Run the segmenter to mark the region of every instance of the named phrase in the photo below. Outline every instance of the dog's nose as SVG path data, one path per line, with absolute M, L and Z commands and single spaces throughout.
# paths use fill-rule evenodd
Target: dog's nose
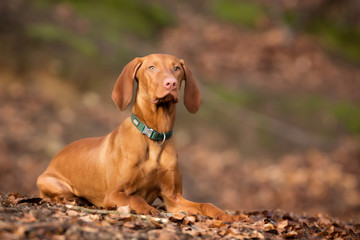
M 172 90 L 177 88 L 178 82 L 175 78 L 166 78 L 163 83 L 164 87 L 169 90 Z

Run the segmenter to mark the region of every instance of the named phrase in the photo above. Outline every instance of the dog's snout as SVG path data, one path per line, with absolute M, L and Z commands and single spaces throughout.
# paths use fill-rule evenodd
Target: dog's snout
M 166 78 L 163 83 L 164 87 L 169 90 L 171 90 L 176 89 L 178 85 L 178 81 L 174 78 Z

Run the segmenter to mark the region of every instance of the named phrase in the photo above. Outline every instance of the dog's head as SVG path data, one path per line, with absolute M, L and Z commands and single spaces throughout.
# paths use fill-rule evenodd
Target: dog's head
M 194 113 L 198 111 L 202 101 L 198 84 L 193 76 L 191 71 L 187 66 L 183 60 L 171 55 L 161 54 L 153 54 L 140 58 L 136 58 L 126 65 L 117 80 L 112 95 L 113 100 L 120 110 L 125 110 L 131 102 L 133 92 L 134 80 L 138 81 L 137 97 L 141 101 L 147 101 L 153 104 L 158 105 L 166 103 L 176 103 L 179 101 L 180 93 L 180 88 L 183 80 L 185 81 L 184 100 L 185 106 L 189 112 Z

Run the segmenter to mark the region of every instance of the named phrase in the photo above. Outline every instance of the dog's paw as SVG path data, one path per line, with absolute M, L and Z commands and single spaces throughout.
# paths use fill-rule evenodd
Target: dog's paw
M 220 216 L 219 219 L 220 220 L 224 222 L 231 222 L 231 223 L 236 221 L 236 220 L 232 215 L 226 214 L 224 214 Z
M 157 217 L 160 215 L 160 211 L 154 208 L 152 208 L 149 212 L 150 215 Z
M 138 214 L 142 215 L 146 215 L 159 216 L 160 212 L 160 211 L 152 207 L 151 208 L 137 209 L 135 212 Z

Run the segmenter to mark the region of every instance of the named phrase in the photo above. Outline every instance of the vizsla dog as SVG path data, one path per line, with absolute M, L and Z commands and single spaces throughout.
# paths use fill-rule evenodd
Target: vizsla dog
M 198 85 L 189 69 L 183 60 L 171 55 L 159 54 L 154 54 L 140 58 L 136 58 L 126 65 L 118 78 L 112 93 L 112 98 L 120 110 L 126 110 L 132 99 L 134 80 L 138 82 L 132 116 L 125 119 L 123 123 L 107 136 L 82 139 L 69 144 L 53 158 L 45 172 L 38 178 L 37 183 L 41 197 L 57 198 L 84 198 L 96 206 L 111 209 L 115 208 L 121 211 L 133 211 L 139 214 L 157 214 L 157 210 L 150 205 L 156 198 L 160 198 L 164 203 L 167 211 L 174 213 L 181 211 L 191 214 L 198 214 L 226 221 L 234 221 L 233 217 L 209 203 L 197 203 L 186 200 L 182 196 L 182 178 L 178 163 L 174 140 L 171 136 L 174 125 L 176 110 L 176 104 L 179 100 L 181 82 L 185 80 L 184 101 L 186 109 L 191 113 L 197 112 L 202 101 Z

